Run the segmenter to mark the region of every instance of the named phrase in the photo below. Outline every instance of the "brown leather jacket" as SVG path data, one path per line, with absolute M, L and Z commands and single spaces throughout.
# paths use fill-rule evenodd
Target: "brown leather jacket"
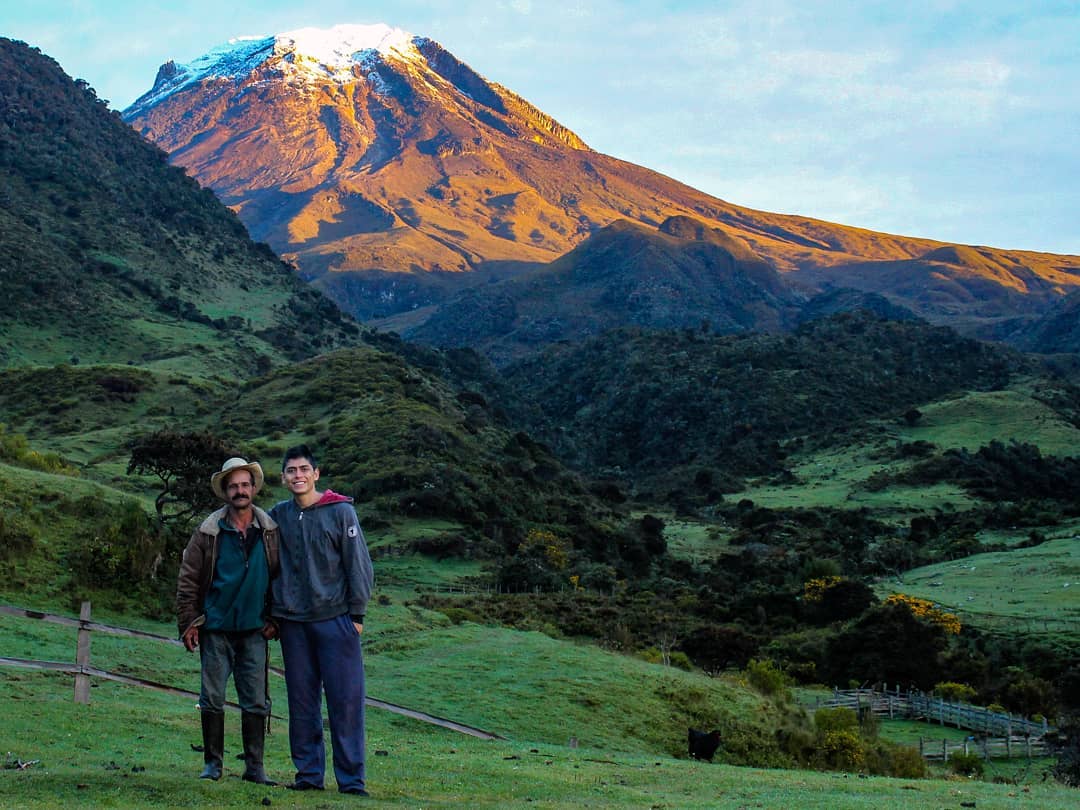
M 176 603 L 179 637 L 191 626 L 200 626 L 205 622 L 204 601 L 213 580 L 218 551 L 219 522 L 226 516 L 228 507 L 223 507 L 207 517 L 194 532 L 183 553 L 178 578 Z M 271 579 L 278 575 L 279 568 L 279 547 L 278 526 L 268 513 L 254 505 L 255 523 L 263 529 L 263 546 Z M 269 588 L 265 615 L 269 618 Z

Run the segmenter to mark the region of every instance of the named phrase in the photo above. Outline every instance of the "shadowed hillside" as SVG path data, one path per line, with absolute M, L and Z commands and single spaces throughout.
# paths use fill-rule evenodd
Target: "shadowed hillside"
M 1029 363 L 1016 353 L 961 337 L 951 330 L 911 321 L 884 321 L 863 311 L 806 323 L 790 335 L 741 335 L 724 337 L 690 329 L 680 333 L 620 330 L 581 343 L 555 347 L 506 369 L 507 387 L 519 397 L 513 415 L 566 459 L 589 470 L 614 472 L 631 486 L 649 489 L 660 480 L 703 495 L 710 490 L 737 489 L 740 476 L 780 472 L 791 442 L 827 443 L 839 433 L 857 429 L 865 418 L 900 415 L 913 406 L 960 390 L 1000 388 Z
M 253 243 L 236 216 L 180 169 L 169 166 L 162 152 L 139 137 L 103 104 L 85 82 L 72 82 L 52 60 L 24 44 L 0 38 L 0 292 L 7 315 L 0 322 L 0 365 L 61 362 L 126 362 L 175 366 L 181 357 L 201 367 L 250 371 L 355 340 L 360 330 L 327 299 L 299 282 L 266 246 Z
M 423 324 L 398 329 L 406 337 L 445 346 L 471 346 L 502 363 L 557 341 L 580 340 L 623 325 L 659 329 L 706 328 L 721 334 L 745 331 L 779 331 L 793 322 L 799 298 L 769 265 L 722 231 L 681 216 L 664 222 L 659 230 L 648 230 L 625 221 L 605 227 L 559 260 L 502 283 L 477 286 L 443 305 Z M 393 320 L 381 325 L 393 328 Z

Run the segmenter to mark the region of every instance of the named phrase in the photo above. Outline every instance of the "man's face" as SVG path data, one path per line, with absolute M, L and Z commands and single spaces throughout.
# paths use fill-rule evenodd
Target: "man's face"
M 226 477 L 224 491 L 230 505 L 237 509 L 244 509 L 251 505 L 254 494 L 254 483 L 252 473 L 248 470 L 239 470 Z
M 282 482 L 294 497 L 301 497 L 314 491 L 316 483 L 319 479 L 319 469 L 312 466 L 308 459 L 301 457 L 287 460 L 282 473 Z

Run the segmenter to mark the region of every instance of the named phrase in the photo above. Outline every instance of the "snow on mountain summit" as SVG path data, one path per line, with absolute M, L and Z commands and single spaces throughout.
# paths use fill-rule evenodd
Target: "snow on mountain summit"
M 245 36 L 234 38 L 186 64 L 168 62 L 161 67 L 152 89 L 135 101 L 124 113 L 125 118 L 135 116 L 189 85 L 209 79 L 242 79 L 267 60 L 278 57 L 280 67 L 287 76 L 301 81 L 327 79 L 346 81 L 355 78 L 354 65 L 367 67 L 370 59 L 377 56 L 409 60 L 423 60 L 416 46 L 419 39 L 407 31 L 380 23 L 372 25 L 342 24 L 326 29 L 307 27 L 271 36 Z
M 392 28 L 384 24 L 368 25 L 336 25 L 329 29 L 304 28 L 276 35 L 275 53 L 291 52 L 310 58 L 332 75 L 340 70 L 351 71 L 351 66 L 361 60 L 366 52 L 376 52 L 385 56 L 393 55 L 408 59 L 418 57 L 413 34 L 398 28 Z

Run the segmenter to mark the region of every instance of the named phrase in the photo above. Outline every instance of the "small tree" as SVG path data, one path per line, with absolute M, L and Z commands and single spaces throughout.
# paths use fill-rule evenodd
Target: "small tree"
M 162 430 L 134 440 L 130 445 L 131 456 L 127 469 L 128 474 L 155 475 L 161 482 L 162 487 L 155 499 L 155 508 L 159 525 L 183 530 L 195 515 L 212 510 L 218 503 L 209 486 L 210 475 L 219 469 L 224 460 L 234 455 L 221 439 L 209 433 L 184 433 Z

